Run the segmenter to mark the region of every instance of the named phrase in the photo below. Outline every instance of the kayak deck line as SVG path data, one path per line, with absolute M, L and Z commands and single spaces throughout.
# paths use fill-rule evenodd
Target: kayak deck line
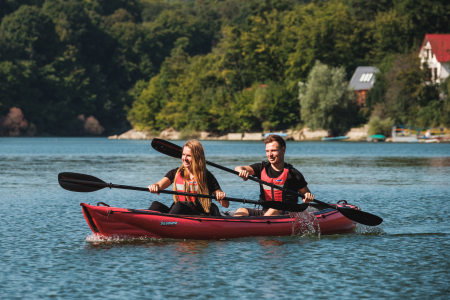
M 208 221 L 212 222 L 216 221 L 227 222 L 232 222 L 253 223 L 256 221 L 264 221 L 268 219 L 273 220 L 285 220 L 288 218 L 285 216 L 275 216 L 265 217 L 261 216 L 253 217 L 247 216 L 243 217 L 221 216 L 196 216 L 194 217 L 190 215 L 180 215 L 164 214 L 170 216 L 176 218 L 188 219 L 208 222 Z M 154 213 L 142 211 L 137 212 L 134 210 L 132 211 L 141 214 L 146 214 L 159 215 Z M 293 221 L 280 221 L 276 223 L 290 223 Z
M 292 223 L 292 219 L 289 215 L 285 216 L 245 216 L 241 217 L 223 216 L 195 216 L 189 215 L 167 214 L 163 214 L 159 212 L 148 211 L 132 209 L 126 209 L 129 211 L 114 211 L 112 210 L 108 211 L 107 219 L 112 213 L 131 214 L 138 214 L 158 216 L 164 215 L 168 217 L 175 218 L 191 220 L 202 222 L 214 221 L 231 222 L 254 223 L 257 221 L 261 221 L 266 222 L 267 219 L 274 220 L 284 220 L 289 219 L 289 221 L 279 221 L 276 223 Z
M 226 216 L 197 216 L 187 215 L 167 214 L 163 214 L 169 216 L 176 218 L 185 218 L 194 220 L 207 221 L 212 221 L 219 220 L 227 222 L 227 221 L 236 222 L 236 221 L 241 222 L 247 222 L 252 220 L 281 219 L 287 219 L 287 218 L 291 219 L 293 218 L 289 215 L 265 216 L 244 216 L 240 217 Z M 314 212 L 311 212 L 311 214 L 317 217 L 325 218 L 330 215 L 338 213 L 338 211 L 331 208 L 327 208 L 322 210 Z M 160 215 L 163 213 L 153 211 L 138 209 L 126 209 L 130 212 L 118 212 L 121 213 L 131 213 L 151 215 Z

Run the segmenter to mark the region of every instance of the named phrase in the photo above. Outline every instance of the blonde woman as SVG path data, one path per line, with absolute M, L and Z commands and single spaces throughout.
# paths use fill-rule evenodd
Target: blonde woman
M 228 208 L 229 202 L 223 199 L 226 195 L 221 189 L 219 184 L 214 176 L 206 168 L 206 161 L 203 146 L 196 140 L 190 140 L 184 144 L 182 154 L 182 165 L 170 171 L 158 182 L 148 186 L 150 192 L 159 194 L 159 191 L 168 188 L 173 182 L 173 190 L 186 193 L 211 194 L 215 196 L 222 206 Z M 191 215 L 199 214 L 214 215 L 220 214 L 216 205 L 212 203 L 211 199 L 194 197 L 189 197 L 174 195 L 174 199 L 175 203 L 170 208 L 157 201 L 153 202 L 149 209 L 159 211 L 165 213 Z

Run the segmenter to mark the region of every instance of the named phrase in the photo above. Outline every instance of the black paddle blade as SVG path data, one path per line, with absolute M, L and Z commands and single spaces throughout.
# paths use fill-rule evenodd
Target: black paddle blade
M 352 209 L 348 208 L 338 208 L 338 211 L 343 215 L 349 219 L 362 224 L 370 226 L 375 226 L 380 225 L 383 221 L 383 219 L 375 215 L 362 211 Z
M 308 205 L 308 204 L 305 203 L 301 204 L 292 203 L 276 201 L 267 201 L 261 205 L 265 208 L 265 209 L 270 208 L 292 212 L 302 212 L 307 209 Z
M 182 147 L 179 146 L 170 142 L 161 139 L 155 138 L 154 137 L 151 144 L 154 149 L 159 152 L 172 157 L 177 158 L 182 158 Z
M 61 187 L 67 190 L 77 192 L 91 192 L 99 190 L 104 188 L 106 185 L 106 183 L 100 179 L 90 175 L 75 173 L 68 172 L 58 173 L 58 181 Z M 78 180 L 88 182 L 92 182 L 93 185 L 78 183 L 71 181 L 74 180 Z M 95 183 L 105 185 L 105 186 L 96 186 Z

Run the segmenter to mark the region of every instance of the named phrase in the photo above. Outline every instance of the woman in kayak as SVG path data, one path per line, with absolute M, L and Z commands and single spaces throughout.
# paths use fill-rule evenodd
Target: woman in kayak
M 167 188 L 173 183 L 173 191 L 188 193 L 214 195 L 223 207 L 229 207 L 229 202 L 223 199 L 225 195 L 215 177 L 206 168 L 206 161 L 203 146 L 196 140 L 190 140 L 184 144 L 182 154 L 182 163 L 181 167 L 171 170 L 158 182 L 148 187 L 150 192 L 159 194 L 159 191 Z M 221 215 L 216 205 L 209 198 L 187 197 L 179 195 L 173 195 L 175 203 L 170 208 L 157 201 L 153 202 L 149 209 L 172 214 L 197 215 L 203 214 L 214 215 Z

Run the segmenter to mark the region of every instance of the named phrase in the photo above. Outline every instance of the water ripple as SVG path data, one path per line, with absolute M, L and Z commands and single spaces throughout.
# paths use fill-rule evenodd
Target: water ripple
M 0 209 L 2 213 L 0 291 L 3 299 L 63 298 L 154 299 L 252 299 L 256 298 L 269 299 L 358 299 L 365 298 L 388 299 L 447 299 L 450 294 L 450 256 L 450 227 L 448 223 L 450 191 L 450 144 L 426 144 L 338 143 L 333 144 L 288 142 L 287 160 L 295 165 L 304 175 L 316 197 L 328 203 L 343 199 L 383 218 L 383 225 L 375 227 L 358 226 L 354 234 L 324 236 L 314 233 L 283 237 L 261 237 L 226 240 L 200 241 L 156 239 L 129 239 L 118 237 L 106 240 L 92 234 L 81 212 L 80 202 L 94 203 L 103 202 L 120 207 L 147 208 L 154 199 L 169 204 L 173 198 L 143 192 L 105 189 L 94 193 L 74 193 L 61 189 L 57 182 L 57 173 L 65 171 L 86 173 L 117 184 L 145 186 L 160 179 L 168 170 L 181 164 L 178 160 L 164 156 L 151 149 L 150 141 L 115 141 L 104 139 L 63 139 L 59 138 L 15 139 L 0 138 Z M 204 145 L 209 160 L 231 168 L 264 160 L 263 146 L 258 142 L 206 141 Z M 210 167 L 227 195 L 235 198 L 258 199 L 259 184 L 243 181 L 231 174 Z M 229 210 L 237 209 L 243 204 L 231 203 Z

